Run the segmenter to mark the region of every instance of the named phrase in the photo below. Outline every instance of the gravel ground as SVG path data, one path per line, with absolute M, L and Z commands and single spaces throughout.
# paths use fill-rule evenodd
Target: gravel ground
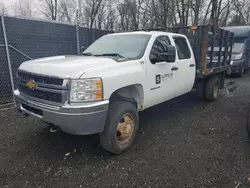
M 98 136 L 72 136 L 61 132 L 51 133 L 41 121 L 31 117 L 23 118 L 14 109 L 0 112 L 0 188 L 51 188 L 68 187 L 72 188 L 89 187 L 166 187 L 195 188 L 212 187 L 221 188 L 250 187 L 247 180 L 250 175 L 250 143 L 245 129 L 248 105 L 250 101 L 250 72 L 242 78 L 227 78 L 226 89 L 222 90 L 219 98 L 216 102 L 210 103 L 200 101 L 191 93 L 147 110 L 140 114 L 140 132 L 135 146 L 127 152 L 119 156 L 112 155 L 104 151 L 99 144 Z M 65 157 L 66 152 L 71 152 L 69 156 Z

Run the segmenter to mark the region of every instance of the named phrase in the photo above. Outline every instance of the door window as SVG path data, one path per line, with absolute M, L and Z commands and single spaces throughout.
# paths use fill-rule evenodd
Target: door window
M 191 53 L 187 43 L 186 39 L 182 37 L 174 37 L 174 41 L 177 49 L 178 56 L 180 60 L 186 59 L 190 59 L 191 57 Z
M 150 57 L 155 56 L 159 53 L 162 53 L 167 51 L 167 47 L 171 45 L 171 44 L 170 40 L 168 36 L 161 36 L 157 37 L 153 45 L 150 53 Z

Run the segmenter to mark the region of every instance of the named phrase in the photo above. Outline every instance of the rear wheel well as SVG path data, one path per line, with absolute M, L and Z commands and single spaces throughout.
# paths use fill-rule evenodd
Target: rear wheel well
M 195 84 L 195 88 L 196 88 L 199 82 L 203 82 L 205 85 L 210 78 L 211 80 L 211 77 L 217 77 L 219 79 L 219 83 L 220 89 L 223 89 L 224 87 L 225 82 L 226 72 L 221 72 L 216 74 L 208 76 L 207 76 L 204 78 L 200 78 L 196 80 Z
M 110 100 L 111 102 L 119 100 L 130 102 L 136 105 L 137 109 L 139 110 L 143 110 L 144 98 L 144 93 L 142 85 L 138 84 L 134 84 L 136 85 L 132 85 L 121 88 L 113 92 L 110 98 Z

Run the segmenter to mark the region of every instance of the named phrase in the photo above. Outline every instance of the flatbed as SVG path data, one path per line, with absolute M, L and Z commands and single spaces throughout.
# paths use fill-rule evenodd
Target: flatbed
M 195 56 L 196 64 L 197 70 L 196 68 L 197 77 L 203 77 L 209 75 L 219 73 L 228 70 L 231 60 L 232 49 L 234 34 L 231 32 L 220 28 L 216 28 L 212 26 L 208 25 L 202 26 L 192 26 L 178 27 L 168 28 L 168 31 L 175 33 L 185 34 L 189 40 L 193 50 Z M 213 50 L 217 48 L 220 50 Z

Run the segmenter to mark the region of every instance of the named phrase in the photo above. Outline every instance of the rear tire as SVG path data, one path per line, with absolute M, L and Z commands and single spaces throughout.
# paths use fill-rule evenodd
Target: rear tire
M 215 101 L 218 97 L 219 90 L 220 86 L 219 80 L 217 76 L 213 76 L 209 78 L 206 83 L 205 92 L 205 100 L 210 101 Z
M 199 98 L 204 100 L 205 96 L 205 81 L 203 80 L 199 80 L 197 81 L 196 90 L 196 94 L 198 98 L 199 96 Z
M 101 144 L 104 149 L 114 154 L 120 154 L 125 151 L 129 149 L 133 144 L 138 130 L 139 128 L 139 119 L 138 112 L 136 107 L 133 103 L 122 101 L 115 101 L 110 105 L 109 109 L 105 127 L 104 132 L 99 135 Z

